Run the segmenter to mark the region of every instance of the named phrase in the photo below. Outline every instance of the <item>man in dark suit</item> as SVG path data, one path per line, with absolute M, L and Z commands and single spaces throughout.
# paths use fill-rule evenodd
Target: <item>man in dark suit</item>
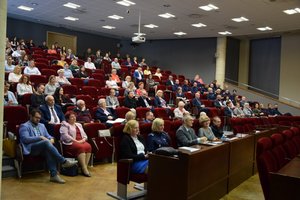
M 227 101 L 226 103 L 226 107 L 224 109 L 224 115 L 231 118 L 234 117 L 236 117 L 232 109 L 233 105 L 231 101 Z
M 143 80 L 144 79 L 143 70 L 142 72 L 142 67 L 138 67 L 134 72 L 133 76 L 136 84 L 137 84 Z
M 124 106 L 130 108 L 136 108 L 137 106 L 137 101 L 134 95 L 134 92 L 132 91 L 130 91 L 128 95 L 125 97 L 124 102 Z
M 46 103 L 40 107 L 40 111 L 42 112 L 41 124 L 42 122 L 46 127 L 50 135 L 53 135 L 54 131 L 54 127 L 56 124 L 60 124 L 63 121 L 65 121 L 65 117 L 60 106 L 55 104 L 55 101 L 53 96 L 52 95 L 48 95 L 45 99 Z
M 185 146 L 190 146 L 194 145 L 199 144 L 202 142 L 204 142 L 208 139 L 205 137 L 198 138 L 195 133 L 193 127 L 192 129 L 194 119 L 189 115 L 185 115 L 183 118 L 183 122 L 182 126 L 180 126 L 176 132 L 176 136 L 177 142 L 178 147 Z
M 173 92 L 174 91 L 177 91 L 178 87 L 180 87 L 180 83 L 178 78 L 177 80 L 176 78 L 175 83 L 172 87 Z
M 149 108 L 153 107 L 151 106 L 150 97 L 149 99 L 148 94 L 146 90 L 145 89 L 142 93 L 142 94 L 138 99 L 137 105 L 141 107 L 145 107 Z
M 95 115 L 96 119 L 100 120 L 102 124 L 103 123 L 107 124 L 105 125 L 109 127 L 110 127 L 113 125 L 111 124 L 106 123 L 109 120 L 114 120 L 115 118 L 111 112 L 110 109 L 106 109 L 106 101 L 103 97 L 102 99 L 99 99 L 98 104 L 98 109 L 96 111 Z
M 208 110 L 209 111 L 206 107 L 205 109 L 205 105 L 202 104 L 200 98 L 200 92 L 196 92 L 198 93 L 195 93 L 195 98 L 192 99 L 192 106 L 196 108 L 197 109 L 196 113 L 198 116 L 200 112 L 204 112 L 208 114 Z
M 169 75 L 169 78 L 166 83 L 166 86 L 173 86 L 175 84 L 173 80 L 173 76 L 171 75 Z
M 221 95 L 217 95 L 217 97 L 215 101 L 214 100 L 214 105 L 215 107 L 220 109 L 223 105 L 222 102 L 222 96 Z

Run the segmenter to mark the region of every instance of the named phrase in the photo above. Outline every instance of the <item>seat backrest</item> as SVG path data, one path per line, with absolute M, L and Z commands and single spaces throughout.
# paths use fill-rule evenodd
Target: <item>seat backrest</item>
M 26 123 L 24 122 L 28 121 L 28 114 L 26 108 L 22 106 L 4 106 L 4 121 L 7 121 L 7 131 L 12 131 L 10 132 L 16 133 L 16 126 L 21 124 L 22 123 Z
M 125 118 L 126 113 L 129 111 L 130 111 L 130 109 L 126 107 L 117 107 L 115 110 L 116 114 L 118 118 Z
M 263 191 L 265 199 L 269 199 L 270 189 L 270 182 L 269 173 L 272 172 L 277 172 L 279 168 L 277 165 L 276 159 L 275 158 L 271 151 L 272 149 L 272 140 L 268 137 L 263 137 L 258 140 L 257 145 L 256 154 L 257 168 L 259 173 L 259 177 Z
M 169 119 L 169 115 L 167 110 L 165 109 L 167 108 L 156 108 L 155 107 L 154 112 L 155 117 L 158 117 L 164 119 Z
M 272 139 L 273 145 L 272 152 L 274 156 L 276 159 L 277 163 L 279 167 L 280 168 L 284 166 L 284 165 L 288 163 L 287 156 L 287 154 L 283 147 L 284 139 L 282 135 L 283 134 L 276 133 L 271 136 L 271 141 Z
M 89 139 L 90 138 L 94 138 L 98 137 L 98 130 L 103 130 L 108 128 L 104 125 L 106 124 L 98 123 L 85 123 L 84 125 L 84 129 Z
M 282 133 L 285 139 L 285 141 L 283 145 L 284 148 L 287 153 L 288 158 L 292 159 L 299 154 L 298 150 L 296 146 L 293 141 L 293 134 L 291 130 L 286 130 L 282 131 Z
M 142 107 L 137 107 L 136 110 L 137 118 L 141 120 L 142 119 L 144 119 L 147 112 L 150 111 L 150 108 Z

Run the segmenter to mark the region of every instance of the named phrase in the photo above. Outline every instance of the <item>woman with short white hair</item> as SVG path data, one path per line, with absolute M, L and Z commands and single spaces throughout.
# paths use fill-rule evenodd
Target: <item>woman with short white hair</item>
M 164 120 L 160 118 L 157 118 L 153 121 L 152 126 L 152 131 L 149 135 L 148 133 L 147 142 L 147 150 L 150 152 L 152 152 L 161 147 L 166 147 L 170 146 L 171 140 L 168 134 L 164 130 Z

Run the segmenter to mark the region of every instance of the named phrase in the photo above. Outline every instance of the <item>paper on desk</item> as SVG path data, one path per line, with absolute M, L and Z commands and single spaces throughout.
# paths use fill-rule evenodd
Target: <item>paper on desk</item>
M 115 120 L 107 120 L 106 124 L 107 123 L 113 124 L 116 123 L 121 123 L 125 121 L 125 119 L 123 118 L 118 118 Z
M 179 147 L 179 149 L 186 150 L 190 152 L 194 152 L 200 150 L 199 148 L 187 147 Z

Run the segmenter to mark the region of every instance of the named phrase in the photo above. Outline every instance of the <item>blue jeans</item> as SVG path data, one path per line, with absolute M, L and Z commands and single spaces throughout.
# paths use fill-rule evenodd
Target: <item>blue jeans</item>
M 65 159 L 58 151 L 49 140 L 42 140 L 33 144 L 31 148 L 31 153 L 29 154 L 34 156 L 41 155 L 46 158 L 46 160 L 48 168 L 50 172 L 51 177 L 56 176 L 57 174 L 57 163 L 64 163 L 65 161 Z

